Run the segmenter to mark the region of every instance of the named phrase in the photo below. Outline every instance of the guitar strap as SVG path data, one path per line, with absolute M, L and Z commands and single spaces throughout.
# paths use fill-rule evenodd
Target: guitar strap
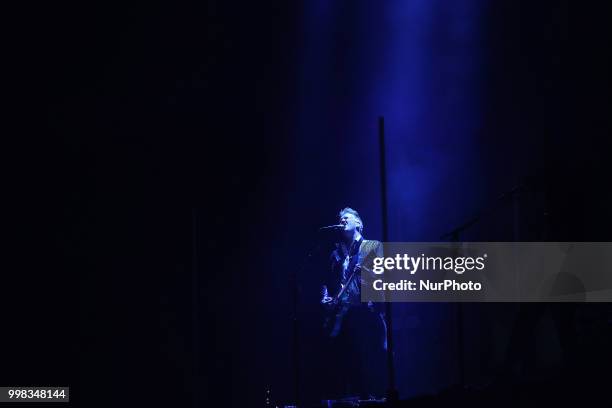
M 359 296 L 360 292 L 360 281 L 359 276 L 355 276 L 351 281 L 347 283 L 360 260 L 360 248 L 363 241 L 363 237 L 359 240 L 353 242 L 345 258 L 343 263 L 342 282 L 349 285 L 346 295 L 350 298 L 352 296 Z

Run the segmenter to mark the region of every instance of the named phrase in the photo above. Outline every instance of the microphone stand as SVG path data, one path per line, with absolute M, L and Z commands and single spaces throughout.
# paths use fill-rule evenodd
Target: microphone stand
M 322 247 L 322 236 L 321 232 L 330 231 L 334 231 L 336 226 L 319 228 L 318 232 L 316 242 L 309 250 L 297 269 L 295 269 L 292 275 L 290 284 L 292 288 L 292 316 L 291 314 L 293 337 L 293 353 L 294 377 L 294 404 L 297 408 L 300 403 L 300 389 L 299 385 L 300 379 L 299 348 L 299 317 L 298 309 L 300 288 L 298 278 L 305 270 L 310 263 L 314 256 L 320 252 Z
M 387 347 L 386 353 L 387 361 L 387 378 L 388 384 L 386 395 L 386 405 L 392 407 L 398 404 L 399 398 L 399 394 L 396 387 L 394 361 L 394 353 L 392 307 L 391 302 L 385 300 L 385 323 Z M 387 200 L 386 167 L 384 117 L 380 116 L 378 121 L 379 139 L 379 150 L 381 186 L 382 236 L 383 243 L 388 241 L 388 223 Z

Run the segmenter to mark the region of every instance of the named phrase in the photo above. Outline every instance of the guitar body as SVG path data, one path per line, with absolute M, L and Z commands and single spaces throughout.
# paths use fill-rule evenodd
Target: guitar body
M 351 306 L 347 289 L 355 277 L 358 276 L 361 267 L 358 263 L 354 269 L 350 277 L 342 286 L 337 295 L 333 297 L 331 302 L 325 306 L 329 308 L 323 327 L 329 337 L 336 337 L 340 332 L 344 318 Z
M 342 303 L 333 307 L 333 312 L 327 318 L 324 324 L 324 328 L 328 336 L 333 338 L 337 336 L 340 332 L 342 325 L 344 317 L 348 311 L 351 306 L 347 303 Z

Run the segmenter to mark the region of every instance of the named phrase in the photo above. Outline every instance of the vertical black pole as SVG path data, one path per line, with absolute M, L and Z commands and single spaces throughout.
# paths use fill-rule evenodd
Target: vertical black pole
M 463 321 L 464 320 L 463 313 L 463 307 L 461 302 L 457 302 L 456 309 L 456 319 L 457 341 L 457 348 L 459 379 L 459 390 L 462 391 L 465 389 L 465 369 L 464 348 L 464 344 Z
M 387 350 L 388 387 L 387 392 L 387 400 L 392 406 L 398 399 L 398 393 L 396 389 L 393 353 L 392 318 L 392 308 L 390 302 L 385 302 L 385 316 L 386 328 Z M 382 221 L 382 228 L 383 232 L 382 237 L 383 242 L 388 242 L 388 223 L 387 200 L 386 169 L 385 144 L 384 123 L 384 117 L 380 116 L 378 121 L 379 129 L 380 168 L 381 180 L 381 199 Z
M 200 340 L 199 335 L 199 307 L 198 296 L 199 292 L 198 287 L 198 226 L 197 209 L 192 207 L 192 322 L 193 344 L 193 365 L 192 369 L 193 387 L 193 407 L 195 408 L 199 407 L 200 401 L 199 394 L 200 383 L 199 374 L 199 344 Z
M 456 353 L 457 357 L 458 381 L 458 386 L 460 391 L 465 390 L 465 370 L 464 347 L 464 342 L 463 323 L 464 319 L 463 314 L 463 307 L 462 302 L 456 302 L 456 344 L 457 348 Z M 459 231 L 455 231 L 452 235 L 452 242 L 459 243 L 460 239 Z M 455 256 L 460 256 L 457 252 Z
M 299 290 L 297 272 L 294 272 L 293 277 L 293 305 L 292 309 L 293 339 L 293 353 L 294 375 L 294 403 L 297 408 L 299 405 L 299 343 L 298 306 L 298 302 Z
M 514 190 L 512 197 L 513 213 L 513 238 L 514 242 L 519 242 L 520 238 L 520 197 L 519 195 L 521 191 L 520 187 Z

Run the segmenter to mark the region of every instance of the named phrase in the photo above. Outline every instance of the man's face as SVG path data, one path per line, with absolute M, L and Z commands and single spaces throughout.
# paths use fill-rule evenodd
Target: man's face
M 344 231 L 347 232 L 354 233 L 355 231 L 361 224 L 358 218 L 357 218 L 352 214 L 348 213 L 344 213 L 340 218 L 340 219 L 339 223 L 344 226 Z

